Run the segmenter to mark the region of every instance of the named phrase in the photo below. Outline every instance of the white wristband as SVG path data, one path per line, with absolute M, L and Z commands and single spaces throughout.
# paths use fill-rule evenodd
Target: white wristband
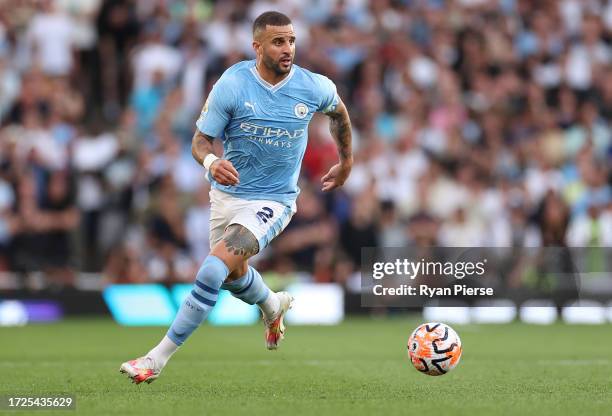
M 212 163 L 218 159 L 220 159 L 218 157 L 211 153 L 204 158 L 202 165 L 208 170 L 210 170 L 210 165 L 211 167 Z

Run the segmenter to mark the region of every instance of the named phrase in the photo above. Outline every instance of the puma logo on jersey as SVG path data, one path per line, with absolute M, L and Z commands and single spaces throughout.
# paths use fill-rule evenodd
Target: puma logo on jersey
M 244 104 L 245 107 L 250 108 L 254 115 L 255 115 L 255 105 L 247 101 L 245 101 Z

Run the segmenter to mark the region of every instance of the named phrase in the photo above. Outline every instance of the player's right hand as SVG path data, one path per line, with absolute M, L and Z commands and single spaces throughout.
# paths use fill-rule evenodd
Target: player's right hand
M 239 184 L 239 176 L 238 172 L 230 161 L 223 159 L 216 159 L 210 166 L 210 174 L 219 184 L 228 186 L 233 185 Z

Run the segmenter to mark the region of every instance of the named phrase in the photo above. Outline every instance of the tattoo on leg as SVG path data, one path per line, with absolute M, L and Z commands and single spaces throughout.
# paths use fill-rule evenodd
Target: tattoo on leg
M 258 242 L 253 234 L 243 226 L 236 224 L 229 226 L 223 238 L 227 250 L 238 256 L 249 257 L 255 255 L 259 250 L 259 246 Z

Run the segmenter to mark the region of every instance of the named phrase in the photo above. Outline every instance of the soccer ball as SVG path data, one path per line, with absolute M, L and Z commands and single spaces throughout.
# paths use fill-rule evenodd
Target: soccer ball
M 434 376 L 443 375 L 455 368 L 459 362 L 462 352 L 462 348 L 460 339 L 456 332 L 448 325 L 441 323 L 426 323 L 417 327 L 410 336 L 408 342 L 408 354 L 414 367 L 419 371 L 426 374 Z

